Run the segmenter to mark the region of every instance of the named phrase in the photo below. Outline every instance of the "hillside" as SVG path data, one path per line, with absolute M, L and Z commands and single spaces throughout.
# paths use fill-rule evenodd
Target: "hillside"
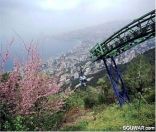
M 31 131 L 33 130 L 38 131 L 48 131 L 71 130 L 75 131 L 87 130 L 93 131 L 101 130 L 99 131 L 107 130 L 105 131 L 116 130 L 121 131 L 125 129 L 124 125 L 133 126 L 143 126 L 147 128 L 154 131 L 155 117 L 155 53 L 155 48 L 147 51 L 137 56 L 127 63 L 118 65 L 121 70 L 123 79 L 126 85 L 130 99 L 130 102 L 125 103 L 123 107 L 120 107 L 112 89 L 105 70 L 92 74 L 93 80 L 87 84 L 87 87 L 82 87 L 78 88 L 73 91 L 73 86 L 69 89 L 65 89 L 65 92 L 57 88 L 56 85 L 52 86 L 55 90 L 49 91 L 49 81 L 51 85 L 50 77 L 45 74 L 38 72 L 38 68 L 34 64 L 37 60 L 30 63 L 26 66 L 26 70 L 22 73 L 23 76 L 19 76 L 21 71 L 18 74 L 18 69 L 17 67 L 13 73 L 7 73 L 3 74 L 0 81 L 0 85 L 3 90 L 0 98 L 2 99 L 0 103 L 0 130 Z M 10 91 L 6 95 L 5 92 L 6 88 Z M 27 88 L 31 89 L 26 92 L 22 90 L 27 90 Z M 44 92 L 48 92 L 48 96 L 45 95 Z M 42 94 L 44 95 L 40 98 L 37 98 Z M 30 77 L 29 75 L 30 70 L 32 75 Z M 4 100 L 4 95 L 5 97 L 8 100 Z M 33 66 L 31 70 L 30 64 Z M 20 111 L 25 109 L 27 113 L 24 111 Z M 26 96 L 28 98 L 22 98 Z M 41 63 L 36 63 L 39 65 Z M 12 82 L 15 80 L 15 83 Z M 37 70 L 33 69 L 37 68 Z
M 156 122 L 155 117 L 155 61 L 155 12 L 154 0 L 64 0 L 0 0 L 0 101 L 0 132 L 19 131 L 36 131 L 40 132 L 45 131 L 49 132 L 62 131 L 155 131 Z
M 65 117 L 65 122 L 63 126 L 62 130 L 100 130 L 104 130 L 108 131 L 113 130 L 123 130 L 123 126 L 127 125 L 129 126 L 133 125 L 134 126 L 154 126 L 155 122 L 154 110 L 155 94 L 154 85 L 155 79 L 154 75 L 155 59 L 155 48 L 148 51 L 143 54 L 138 56 L 128 63 L 119 65 L 120 68 L 123 74 L 123 78 L 126 83 L 131 101 L 127 104 L 120 108 L 118 106 L 111 87 L 107 78 L 107 75 L 103 72 L 99 72 L 99 74 L 94 74 L 95 78 L 91 81 L 93 82 L 88 84 L 87 88 L 84 89 L 83 87 L 79 90 L 71 95 L 67 101 L 68 106 L 67 117 Z M 140 79 L 136 80 L 137 72 L 141 72 L 142 76 Z M 140 93 L 136 90 L 141 86 L 143 91 L 141 96 L 139 97 Z M 142 82 L 143 85 L 137 83 L 143 80 L 147 82 Z M 140 62 L 140 64 L 137 63 Z M 103 76 L 100 75 L 103 74 Z M 131 77 L 132 78 L 126 78 Z M 155 129 L 150 129 L 153 130 Z

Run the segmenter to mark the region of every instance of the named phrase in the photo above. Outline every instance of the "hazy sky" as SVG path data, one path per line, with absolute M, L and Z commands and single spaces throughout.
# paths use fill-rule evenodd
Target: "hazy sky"
M 42 34 L 46 35 L 50 35 L 57 34 L 83 28 L 88 26 L 97 25 L 106 22 L 120 20 L 129 19 L 133 19 L 141 15 L 154 9 L 154 4 L 155 0 L 0 0 L 0 33 L 1 37 L 8 37 L 14 34 L 11 30 L 15 30 L 23 36 L 28 36 L 33 38 L 37 36 L 41 36 Z

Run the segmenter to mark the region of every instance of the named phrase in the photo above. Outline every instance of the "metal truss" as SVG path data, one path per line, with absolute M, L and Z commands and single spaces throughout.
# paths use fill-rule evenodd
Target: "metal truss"
M 115 94 L 119 102 L 120 106 L 121 106 L 127 101 L 129 101 L 129 99 L 125 85 L 122 79 L 121 75 L 115 62 L 114 57 L 115 57 L 135 46 L 147 40 L 148 39 L 155 37 L 155 10 L 152 11 L 137 19 L 133 21 L 129 24 L 124 27 L 115 33 L 102 43 L 95 45 L 90 51 L 92 59 L 94 59 L 94 61 L 98 60 L 103 59 L 108 75 L 108 76 L 110 80 Z M 109 58 L 110 60 L 110 65 L 109 62 Z
M 95 45 L 90 51 L 91 55 L 94 60 L 102 59 L 104 56 L 104 58 L 108 58 L 117 56 L 127 50 L 147 40 L 148 39 L 153 38 L 155 35 L 155 10 L 152 11 L 137 19 L 133 21 L 129 24 L 124 27 L 115 33 L 102 43 Z

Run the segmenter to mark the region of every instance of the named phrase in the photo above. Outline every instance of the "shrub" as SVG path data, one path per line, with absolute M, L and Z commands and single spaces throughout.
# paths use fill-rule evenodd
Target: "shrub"
M 145 100 L 149 103 L 151 103 L 155 102 L 155 91 L 153 86 L 153 89 L 149 89 L 144 96 Z
M 53 130 L 54 131 L 58 130 L 63 120 L 64 112 L 57 112 L 55 113 L 47 112 L 48 111 L 44 112 L 39 116 L 35 115 L 27 116 L 24 118 L 24 124 L 28 127 L 26 128 L 30 131 L 42 131 L 44 130 L 49 131 Z
M 85 99 L 84 97 L 84 102 L 85 108 L 91 108 L 97 104 L 97 100 L 95 98 L 91 97 L 86 97 Z
M 83 101 L 84 96 L 85 96 L 83 92 L 79 91 L 81 92 L 78 92 L 74 93 L 70 96 L 69 97 L 66 101 L 66 105 L 65 106 L 66 108 L 65 109 L 67 110 L 71 108 L 72 107 L 84 107 L 84 99 Z
M 14 129 L 16 131 L 22 131 L 27 130 L 27 129 L 24 123 L 24 117 L 23 117 L 19 115 L 20 116 L 16 116 L 13 121 Z M 11 128 L 11 130 L 12 130 L 12 129 Z
M 12 118 L 13 118 L 11 113 L 10 110 L 12 108 L 9 103 L 8 105 L 6 102 L 6 101 L 3 100 L 3 102 L 1 99 L 0 104 L 0 131 L 8 130 L 12 130 L 11 127 L 12 129 L 11 123 L 12 125 Z
M 84 121 L 79 122 L 78 124 L 71 126 L 66 126 L 64 129 L 63 127 L 63 131 L 84 131 L 86 127 L 88 124 L 88 122 Z
M 106 97 L 104 97 L 104 95 L 100 93 L 98 96 L 98 103 L 101 104 L 107 103 L 106 102 Z

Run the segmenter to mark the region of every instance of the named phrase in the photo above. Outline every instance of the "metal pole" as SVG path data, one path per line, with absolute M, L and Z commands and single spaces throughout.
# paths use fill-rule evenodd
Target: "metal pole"
M 109 69 L 107 64 L 107 60 L 105 59 L 103 59 L 107 72 L 109 80 L 111 81 L 111 84 L 115 93 L 115 94 L 118 99 L 120 106 L 122 106 L 122 101 L 120 97 L 119 96 L 119 92 L 117 86 L 114 81 L 113 82 L 112 76 Z

